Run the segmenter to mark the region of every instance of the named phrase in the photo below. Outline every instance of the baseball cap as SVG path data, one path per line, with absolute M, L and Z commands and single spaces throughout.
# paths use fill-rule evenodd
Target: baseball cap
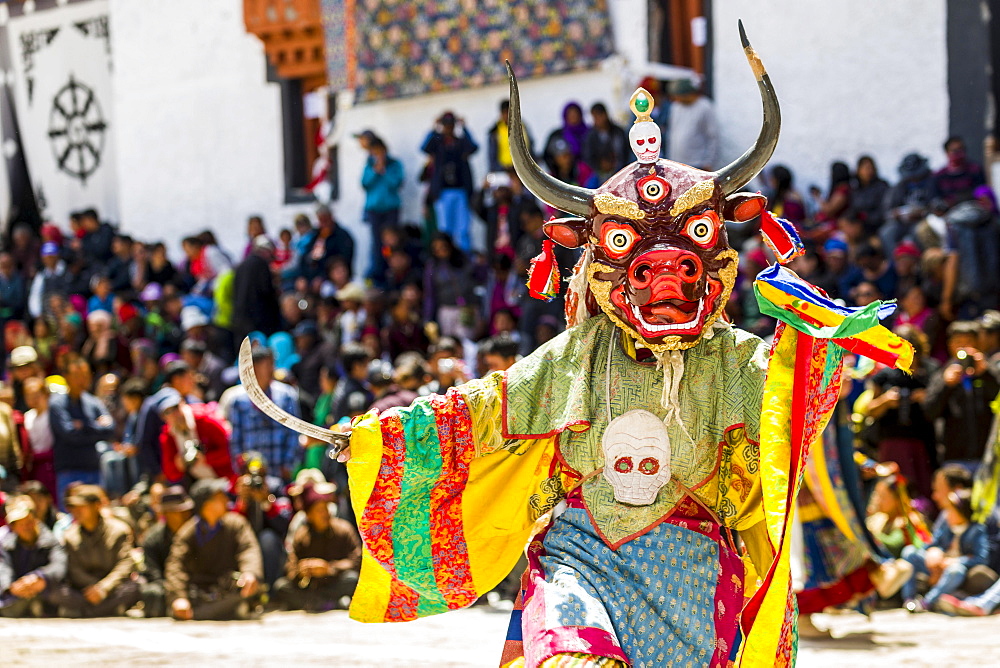
M 31 515 L 35 510 L 35 505 L 32 499 L 26 495 L 21 495 L 8 498 L 5 505 L 6 516 L 6 520 L 8 524 L 15 522 Z
M 254 237 L 252 244 L 254 250 L 266 250 L 273 251 L 275 248 L 273 241 L 265 234 L 261 234 Z
M 180 393 L 175 390 L 171 389 L 157 402 L 157 411 L 161 416 L 168 410 L 176 407 L 183 401 Z
M 65 503 L 67 507 L 72 506 L 80 506 L 100 503 L 102 499 L 100 488 L 94 485 L 78 485 L 71 495 L 66 498 Z
M 919 247 L 914 243 L 910 241 L 904 241 L 897 246 L 893 253 L 894 257 L 908 256 L 916 258 L 920 258 L 921 254 Z
M 353 134 L 353 137 L 357 139 L 363 139 L 369 141 L 375 140 L 379 138 L 371 129 L 366 129 L 358 133 Z
M 307 510 L 314 504 L 320 502 L 329 503 L 333 501 L 336 490 L 336 486 L 332 483 L 315 483 L 309 482 L 304 486 L 301 497 L 302 508 Z
M 177 485 L 166 488 L 163 493 L 161 499 L 161 512 L 181 512 L 194 509 L 194 502 L 182 486 Z
M 197 306 L 194 305 L 184 306 L 181 312 L 181 327 L 185 332 L 196 327 L 207 326 L 209 323 L 209 317 Z
M 144 287 L 139 296 L 140 300 L 144 302 L 153 301 L 159 301 L 162 296 L 162 286 L 156 282 L 151 282 Z
M 42 245 L 40 251 L 41 256 L 54 256 L 59 255 L 59 246 L 54 242 L 47 242 Z
M 318 328 L 316 322 L 309 320 L 302 320 L 291 332 L 293 337 L 305 336 L 309 335 L 316 336 L 318 333 Z
M 32 364 L 38 361 L 38 355 L 34 348 L 30 346 L 18 346 L 11 351 L 10 358 L 10 363 L 11 367 L 19 367 Z
M 829 239 L 824 245 L 824 252 L 828 254 L 832 252 L 840 252 L 846 254 L 848 250 L 847 244 L 843 241 L 839 239 Z

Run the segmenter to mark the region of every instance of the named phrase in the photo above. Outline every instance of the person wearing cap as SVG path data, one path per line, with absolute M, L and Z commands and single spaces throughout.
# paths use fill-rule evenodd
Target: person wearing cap
M 286 576 L 275 583 L 275 599 L 290 609 L 302 609 L 312 612 L 347 608 L 357 584 L 361 558 L 361 544 L 357 532 L 349 522 L 331 515 L 330 506 L 335 503 L 336 486 L 331 483 L 307 482 L 299 497 L 307 519 L 295 532 L 286 564 Z
M 680 79 L 671 82 L 669 89 L 671 104 L 670 111 L 669 156 L 671 160 L 706 170 L 711 170 L 717 165 L 719 149 L 719 132 L 715 109 L 711 101 L 701 93 L 691 79 Z
M 168 482 L 189 484 L 193 480 L 205 478 L 233 478 L 233 473 L 228 432 L 212 408 L 205 404 L 188 405 L 179 392 L 174 391 L 165 395 L 157 407 L 164 424 L 160 436 L 161 459 L 163 474 Z
M 236 267 L 233 286 L 233 330 L 236 342 L 240 342 L 250 331 L 260 331 L 267 337 L 282 329 L 277 285 L 270 268 L 274 253 L 274 246 L 270 239 L 264 235 L 259 235 L 252 241 L 252 253 Z
M 89 362 L 83 357 L 73 356 L 66 363 L 67 393 L 53 396 L 50 402 L 50 422 L 54 439 L 53 451 L 57 482 L 57 493 L 60 498 L 69 483 L 77 481 L 95 485 L 100 483 L 100 456 L 97 443 L 114 441 L 116 424 L 101 400 L 89 392 L 92 380 L 92 374 Z
M 67 560 L 65 551 L 50 529 L 37 519 L 35 503 L 28 495 L 8 497 L 5 506 L 7 523 L 11 531 L 0 534 L 0 617 L 42 616 L 45 606 L 51 602 L 55 586 L 66 576 Z
M 173 393 L 179 393 L 190 404 L 200 403 L 195 394 L 195 376 L 190 366 L 181 359 L 166 365 L 164 372 L 164 385 L 156 392 L 146 398 L 143 402 L 138 416 L 134 442 L 138 448 L 139 466 L 140 474 L 154 479 L 161 475 L 163 466 L 161 456 L 160 437 L 164 424 L 159 412 L 160 402 L 167 396 Z
M 240 390 L 231 402 L 227 418 L 231 426 L 230 448 L 232 460 L 237 462 L 242 454 L 251 451 L 260 451 L 283 480 L 289 480 L 299 453 L 298 433 L 271 419 L 256 407 L 244 390 Z M 267 346 L 253 346 L 253 365 L 255 374 L 266 395 L 283 410 L 297 417 L 301 415 L 297 392 L 290 386 L 274 379 L 274 354 Z
M 368 142 L 367 150 L 369 154 L 363 171 L 361 183 L 365 191 L 364 220 L 370 226 L 371 238 L 368 277 L 373 278 L 384 271 L 385 261 L 381 254 L 381 232 L 384 227 L 398 225 L 401 204 L 400 191 L 404 181 L 404 172 L 402 162 L 388 154 L 387 147 L 381 138 L 375 137 Z
M 450 235 L 464 252 L 468 253 L 471 249 L 471 238 L 470 234 L 471 218 L 470 200 L 475 185 L 469 159 L 479 149 L 461 118 L 456 117 L 450 110 L 440 117 L 432 130 L 426 137 L 420 150 L 429 156 L 432 167 L 428 199 L 433 203 L 438 229 Z
M 203 338 L 204 334 L 204 329 L 210 324 L 210 320 L 207 314 L 197 305 L 192 304 L 182 308 L 181 313 L 181 329 L 187 337 Z
M 159 515 L 157 523 L 147 531 L 141 542 L 143 553 L 143 575 L 146 582 L 141 586 L 145 617 L 161 617 L 166 615 L 166 595 L 165 580 L 166 564 L 174 537 L 184 524 L 188 522 L 193 515 L 194 503 L 184 488 L 180 486 L 171 486 L 163 491 L 159 505 Z
M 125 522 L 103 514 L 101 508 L 104 496 L 100 486 L 78 485 L 65 500 L 75 521 L 65 532 L 63 539 L 67 555 L 67 580 L 56 589 L 54 602 L 58 604 L 61 616 L 86 617 L 121 616 L 139 600 L 140 592 L 138 584 L 134 578 L 135 564 L 131 553 L 134 546 L 131 529 Z
M 41 264 L 32 281 L 28 295 L 28 313 L 33 318 L 39 318 L 48 308 L 49 296 L 54 295 L 66 295 L 68 287 L 69 280 L 66 274 L 66 264 L 60 257 L 60 247 L 55 243 L 50 241 L 42 244 L 40 254 Z
M 178 620 L 247 618 L 257 612 L 259 584 L 264 575 L 261 552 L 250 523 L 241 515 L 228 511 L 228 480 L 220 479 L 200 479 L 189 489 L 196 515 L 179 529 L 172 542 L 165 570 L 167 600 L 172 616 Z
M 25 345 L 16 347 L 10 352 L 10 382 L 14 392 L 15 401 L 14 408 L 22 413 L 28 410 L 23 387 L 25 381 L 32 377 L 41 377 L 43 374 L 38 361 L 38 354 L 34 347 Z

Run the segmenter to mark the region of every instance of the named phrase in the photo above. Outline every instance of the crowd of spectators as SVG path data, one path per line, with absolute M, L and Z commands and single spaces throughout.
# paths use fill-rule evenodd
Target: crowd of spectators
M 72 214 L 68 230 L 51 221 L 37 230 L 15 222 L 0 252 L 0 311 L 7 371 L 0 393 L 0 485 L 6 502 L 6 526 L 0 527 L 0 615 L 171 615 L 178 619 L 252 618 L 265 604 L 324 611 L 349 604 L 361 558 L 342 466 L 328 456 L 327 446 L 296 434 L 258 411 L 238 381 L 235 360 L 239 342 L 251 337 L 255 375 L 269 397 L 287 412 L 329 428 L 375 408 L 385 410 L 508 366 L 563 330 L 563 303 L 532 300 L 524 287 L 530 260 L 542 250 L 542 223 L 554 212 L 528 193 L 511 167 L 506 102 L 486 138 L 491 171 L 477 183 L 468 160 L 479 147 L 459 116 L 445 112 L 421 144 L 427 164 L 403 165 L 373 130 L 356 135 L 368 158 L 360 186 L 367 192 L 363 216 L 374 238 L 369 258 L 355 258 L 355 240 L 327 205 L 275 232 L 259 215 L 248 217 L 246 244 L 237 255 L 220 246 L 210 230 L 182 239 L 183 260 L 173 263 L 163 242 L 125 235 L 91 209 Z M 893 471 L 876 479 L 872 529 L 918 567 L 931 591 L 921 599 L 915 582 L 904 591 L 924 608 L 940 602 L 965 611 L 955 593 L 973 566 L 995 566 L 1000 550 L 980 550 L 997 532 L 968 529 L 967 477 L 986 450 L 1000 375 L 1000 253 L 996 203 L 979 166 L 966 159 L 960 138 L 946 143 L 948 163 L 936 172 L 916 153 L 903 159 L 895 186 L 880 178 L 874 159 L 862 156 L 854 170 L 834 162 L 828 192 L 798 193 L 791 169 L 772 165 L 763 176 L 772 211 L 799 226 L 808 251 L 791 265 L 800 275 L 849 305 L 864 306 L 877 299 L 899 299 L 892 326 L 918 350 L 912 376 L 877 368 L 861 358 L 852 362 L 857 447 Z M 540 161 L 565 182 L 595 186 L 631 159 L 625 133 L 597 103 L 587 119 L 581 106 L 571 103 L 540 153 Z M 756 308 L 751 280 L 770 260 L 753 223 L 729 229 L 731 244 L 741 252 L 741 273 L 727 311 L 731 322 L 766 337 L 775 325 Z M 399 192 L 405 178 L 418 178 L 427 185 L 421 222 L 405 224 Z M 702 119 L 687 126 L 707 128 L 711 105 L 691 87 L 675 87 L 675 102 Z M 690 151 L 715 138 L 672 134 L 669 142 Z M 574 252 L 559 248 L 557 258 L 566 278 L 577 260 Z M 475 247 L 471 230 L 476 218 L 485 225 L 485 244 Z M 934 536 L 912 529 L 931 519 L 943 508 Z M 955 559 L 974 551 L 959 577 Z

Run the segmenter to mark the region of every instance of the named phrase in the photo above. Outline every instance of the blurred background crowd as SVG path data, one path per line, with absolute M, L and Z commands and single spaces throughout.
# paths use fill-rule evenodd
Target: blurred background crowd
M 355 258 L 355 239 L 326 205 L 284 227 L 249 214 L 244 248 L 221 248 L 211 228 L 182 239 L 183 258 L 170 258 L 165 240 L 127 236 L 91 208 L 39 228 L 13 223 L 0 252 L 0 309 L 7 379 L 0 388 L 0 482 L 7 513 L 0 537 L 0 615 L 172 615 L 180 619 L 252 617 L 266 604 L 320 610 L 347 605 L 361 559 L 342 466 L 329 457 L 327 447 L 290 431 L 256 410 L 238 381 L 235 351 L 245 336 L 252 338 L 254 367 L 264 391 L 286 411 L 327 428 L 374 409 L 385 410 L 513 364 L 564 329 L 562 300 L 537 301 L 524 288 L 531 259 L 542 251 L 542 222 L 558 214 L 527 193 L 512 170 L 504 102 L 492 127 L 468 128 L 456 112 L 446 111 L 419 141 L 425 162 L 403 165 L 374 128 L 355 135 L 368 157 L 362 180 L 365 220 L 373 240 L 370 257 Z M 941 596 L 962 614 L 984 614 L 994 609 L 981 600 L 951 598 L 977 565 L 975 594 L 995 583 L 1000 555 L 994 510 L 997 485 L 993 403 L 1000 391 L 1000 237 L 996 199 L 981 167 L 968 159 L 962 137 L 944 140 L 947 164 L 934 165 L 915 152 L 896 165 L 877 165 L 871 157 L 831 164 L 829 184 L 801 190 L 789 168 L 771 164 L 759 181 L 773 212 L 797 225 L 808 249 L 790 268 L 849 306 L 896 298 L 899 307 L 888 324 L 917 350 L 912 376 L 852 358 L 842 411 L 872 497 L 873 532 L 898 555 L 942 551 L 903 592 L 910 607 L 932 607 Z M 533 144 L 541 163 L 562 181 L 594 188 L 632 159 L 625 132 L 599 103 L 585 109 L 571 101 L 558 124 Z M 718 136 L 712 104 L 691 82 L 678 81 L 659 111 L 667 157 L 709 169 L 718 167 Z M 757 309 L 751 281 L 772 259 L 753 222 L 729 228 L 730 244 L 740 252 L 740 275 L 726 312 L 734 324 L 767 338 L 776 324 Z M 401 220 L 401 188 L 408 178 L 424 184 L 423 221 Z M 468 160 L 476 151 L 487 151 L 490 172 L 475 175 Z M 577 252 L 557 250 L 563 279 L 571 274 Z

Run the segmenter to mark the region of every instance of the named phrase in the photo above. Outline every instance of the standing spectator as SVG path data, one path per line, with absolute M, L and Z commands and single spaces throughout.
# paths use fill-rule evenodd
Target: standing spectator
M 913 234 L 916 223 L 924 219 L 935 196 L 933 179 L 926 158 L 916 153 L 905 155 L 898 168 L 899 182 L 888 190 L 883 203 L 883 218 L 886 223 L 880 233 L 885 248 L 894 249 L 899 242 Z
M 160 502 L 158 522 L 146 533 L 142 541 L 144 572 L 146 582 L 142 587 L 142 597 L 144 604 L 145 618 L 166 616 L 166 598 L 165 577 L 167 560 L 174 537 L 184 524 L 192 518 L 194 504 L 183 487 L 174 485 L 164 490 Z
M 172 616 L 177 620 L 247 618 L 258 613 L 259 582 L 263 576 L 261 553 L 250 524 L 239 514 L 228 512 L 227 481 L 223 479 L 206 479 L 195 482 L 190 492 L 194 505 L 195 516 L 180 528 L 174 538 L 166 564 L 166 590 Z
M 332 342 L 320 340 L 318 328 L 314 320 L 304 320 L 293 329 L 292 334 L 300 360 L 292 369 L 300 387 L 309 394 L 317 397 L 320 393 L 320 377 L 321 369 L 326 368 L 334 364 L 337 358 L 337 348 Z
M 380 138 L 376 137 L 369 142 L 368 149 L 369 153 L 362 176 L 362 186 L 365 191 L 364 220 L 369 224 L 371 233 L 371 257 L 368 275 L 372 279 L 384 270 L 384 258 L 380 255 L 382 228 L 398 225 L 401 202 L 399 191 L 403 184 L 404 172 L 402 163 L 388 154 L 386 146 Z
M 591 115 L 593 123 L 586 136 L 583 151 L 583 159 L 593 171 L 597 171 L 603 157 L 611 158 L 611 171 L 616 172 L 631 161 L 632 153 L 626 132 L 611 120 L 606 107 L 603 103 L 598 102 L 591 106 Z
M 189 365 L 181 360 L 176 360 L 167 364 L 164 370 L 163 380 L 164 384 L 158 391 L 145 398 L 138 413 L 134 442 L 138 449 L 139 467 L 140 474 L 152 479 L 160 475 L 162 471 L 160 436 L 164 424 L 159 412 L 159 403 L 171 393 L 179 393 L 189 403 L 197 403 L 197 399 L 194 395 L 195 385 L 195 376 Z
M 178 391 L 161 398 L 158 408 L 164 424 L 160 436 L 161 460 L 163 464 L 163 474 L 167 481 L 174 484 L 183 483 L 190 485 L 192 481 L 208 478 L 233 478 L 233 470 L 227 430 L 212 408 L 204 404 L 188 405 Z
M 119 234 L 114 237 L 112 244 L 112 250 L 113 256 L 105 268 L 105 274 L 109 279 L 111 290 L 117 294 L 129 291 L 133 288 L 133 276 L 135 269 L 133 258 L 133 241 L 131 237 Z
M 712 170 L 718 162 L 719 140 L 718 124 L 714 107 L 711 101 L 700 93 L 691 80 L 681 79 L 672 82 L 670 86 L 670 98 L 673 103 L 670 108 L 670 126 L 669 141 L 670 159 L 685 164 L 701 169 Z
M 101 222 L 97 211 L 91 208 L 79 212 L 79 222 L 82 235 L 78 240 L 78 250 L 82 258 L 91 266 L 98 266 L 103 265 L 110 260 L 113 254 L 112 249 L 113 240 L 115 235 L 114 229 L 109 223 Z
M 964 140 L 960 137 L 953 135 L 946 140 L 943 147 L 947 157 L 947 165 L 934 174 L 933 182 L 936 196 L 942 198 L 950 208 L 961 202 L 971 200 L 975 189 L 986 184 L 984 174 L 981 166 L 968 159 Z
M 824 241 L 835 228 L 838 220 L 849 209 L 851 202 L 851 181 L 849 168 L 844 162 L 836 161 L 831 164 L 830 173 L 830 182 L 826 198 L 818 202 L 818 212 L 816 216 L 816 227 L 808 233 L 812 239 L 818 241 Z
M 543 154 L 544 161 L 551 172 L 556 170 L 556 145 L 560 140 L 564 142 L 572 156 L 574 164 L 582 159 L 585 142 L 589 128 L 585 122 L 582 107 L 576 102 L 569 102 L 564 107 L 562 112 L 563 124 L 552 132 L 547 138 Z
M 230 405 L 228 419 L 232 427 L 230 449 L 232 461 L 237 461 L 243 453 L 259 450 L 284 480 L 290 480 L 298 452 L 298 434 L 267 416 L 256 407 L 244 390 L 235 397 Z M 300 415 L 297 392 L 291 387 L 274 379 L 274 356 L 272 351 L 264 346 L 255 346 L 253 350 L 254 373 L 265 394 L 283 410 L 296 417 Z
M 430 157 L 431 165 L 430 197 L 433 202 L 438 229 L 450 235 L 457 240 L 459 246 L 467 253 L 471 250 L 470 228 L 471 224 L 470 200 L 474 185 L 469 159 L 478 149 L 463 121 L 447 110 L 438 120 L 433 130 L 427 135 L 421 150 Z
M 9 253 L 4 252 L 0 254 L 0 327 L 10 320 L 23 320 L 27 305 L 27 291 L 24 275 L 18 272 L 13 256 Z
M 68 361 L 66 369 L 67 393 L 54 396 L 50 403 L 50 418 L 54 441 L 53 451 L 57 482 L 57 495 L 61 499 L 66 488 L 71 482 L 82 482 L 94 485 L 100 482 L 100 457 L 97 444 L 113 441 L 115 432 L 115 422 L 102 402 L 88 391 L 93 380 L 90 366 L 86 359 L 76 356 Z
M 135 567 L 131 552 L 133 547 L 132 531 L 128 525 L 118 519 L 103 516 L 101 506 L 103 493 L 100 488 L 92 485 L 79 485 L 66 500 L 75 521 L 66 531 L 64 537 L 68 567 L 67 580 L 55 591 L 55 600 L 60 608 L 60 617 L 90 617 L 121 616 L 140 599 L 139 585 L 132 577 Z
M 984 451 L 993 417 L 990 404 L 1000 391 L 1000 384 L 990 371 L 985 357 L 979 349 L 979 324 L 971 321 L 957 321 L 948 326 L 947 345 L 951 359 L 931 378 L 924 402 L 924 411 L 931 420 L 940 419 L 942 424 L 938 432 L 942 461 L 979 461 Z
M 976 191 L 977 198 L 958 203 L 949 210 L 945 216 L 947 227 L 945 250 L 949 253 L 945 269 L 945 284 L 942 297 L 942 306 L 948 314 L 967 319 L 978 316 L 982 310 L 1000 308 L 1000 274 L 995 270 L 1000 262 L 1000 227 L 997 222 L 997 212 L 994 195 L 988 187 L 980 186 Z
M 148 258 L 145 265 L 144 278 L 147 285 L 155 283 L 159 287 L 169 285 L 176 285 L 179 281 L 179 274 L 176 268 L 168 259 L 165 245 L 162 241 L 150 245 Z
M 222 376 L 227 366 L 219 357 L 209 350 L 206 342 L 193 338 L 187 338 L 182 342 L 180 350 L 181 358 L 194 372 L 197 384 L 204 392 L 205 401 L 217 401 L 227 386 Z
M 879 176 L 876 164 L 873 158 L 868 155 L 863 155 L 858 160 L 856 169 L 855 178 L 852 184 L 850 198 L 852 208 L 857 216 L 864 224 L 866 235 L 871 236 L 878 233 L 884 221 L 884 215 L 883 202 L 889 189 L 889 184 Z
M 770 210 L 775 216 L 786 219 L 794 223 L 802 223 L 806 217 L 805 207 L 801 196 L 795 188 L 793 183 L 794 179 L 792 172 L 783 165 L 775 165 L 769 171 L 769 184 L 772 188 L 768 199 Z
M 287 577 L 279 580 L 275 585 L 275 597 L 289 608 L 318 612 L 337 608 L 346 609 L 357 585 L 361 559 L 361 544 L 354 527 L 345 520 L 331 516 L 330 505 L 335 503 L 335 486 L 328 483 L 310 483 L 305 484 L 300 497 L 307 521 L 295 531 L 286 566 Z
M 281 321 L 278 290 L 270 266 L 274 251 L 274 245 L 266 236 L 260 235 L 253 240 L 253 252 L 236 269 L 234 281 L 234 310 L 233 329 L 236 341 L 240 341 L 252 331 L 260 331 L 268 337 L 281 329 Z
M 311 282 L 323 279 L 330 264 L 336 260 L 341 260 L 349 268 L 353 266 L 354 254 L 354 241 L 350 234 L 342 227 L 338 225 L 329 207 L 324 205 L 316 208 L 316 217 L 319 224 L 318 230 L 314 233 L 309 233 L 310 242 L 307 250 L 301 257 L 299 274 Z
M 9 498 L 6 503 L 6 522 L 11 530 L 0 535 L 0 617 L 44 616 L 46 604 L 51 604 L 56 586 L 66 575 L 67 563 L 65 551 L 47 526 L 40 522 L 35 515 L 35 504 L 28 495 Z
M 247 222 L 247 242 L 242 255 L 242 259 L 246 259 L 254 250 L 253 245 L 255 240 L 262 235 L 267 236 L 266 229 L 262 216 L 254 214 L 248 217 Z
M 51 495 L 57 489 L 53 450 L 54 438 L 49 414 L 50 392 L 48 385 L 41 378 L 29 378 L 25 383 L 24 395 L 29 409 L 24 415 L 24 428 L 29 441 L 23 448 L 25 459 L 30 461 L 29 477 L 42 483 Z

